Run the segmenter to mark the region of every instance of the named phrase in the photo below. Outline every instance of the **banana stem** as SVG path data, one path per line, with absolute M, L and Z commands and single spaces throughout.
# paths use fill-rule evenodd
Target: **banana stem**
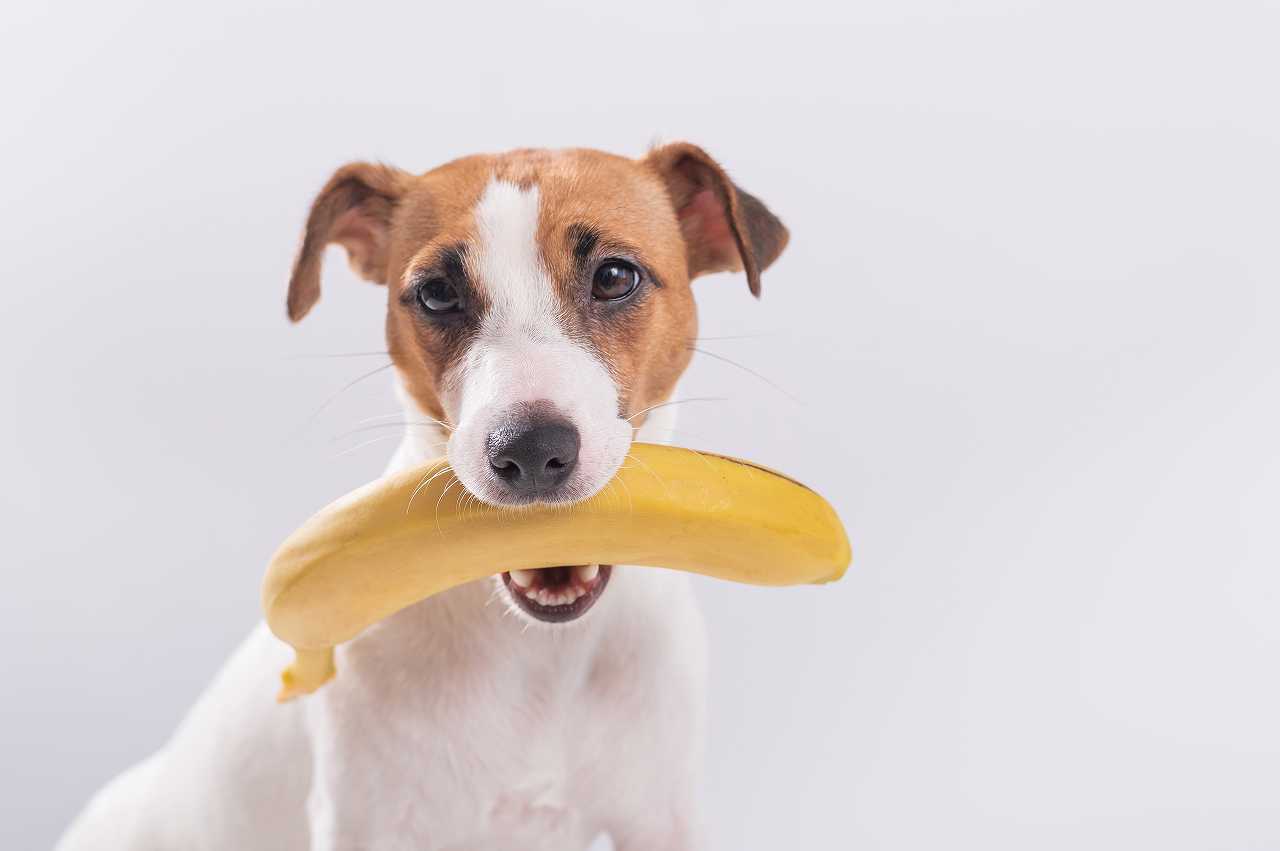
M 282 674 L 282 687 L 276 700 L 283 703 L 301 695 L 312 693 L 334 677 L 335 671 L 333 648 L 326 648 L 318 650 L 295 649 L 295 660 Z

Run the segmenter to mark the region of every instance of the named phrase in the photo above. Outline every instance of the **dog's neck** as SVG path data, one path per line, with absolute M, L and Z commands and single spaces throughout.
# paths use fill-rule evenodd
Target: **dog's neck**
M 448 430 L 422 411 L 405 390 L 398 377 L 395 382 L 395 390 L 405 414 L 405 430 L 400 443 L 384 471 L 383 476 L 420 466 L 445 454 L 445 449 L 449 436 Z M 650 411 L 636 434 L 636 440 L 652 443 L 673 443 L 677 416 L 677 406 L 665 405 Z

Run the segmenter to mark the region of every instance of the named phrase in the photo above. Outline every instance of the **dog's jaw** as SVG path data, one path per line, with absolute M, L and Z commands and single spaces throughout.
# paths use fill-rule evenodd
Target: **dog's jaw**
M 528 570 L 512 570 L 501 575 L 501 581 L 513 607 L 532 619 L 548 623 L 565 623 L 577 620 L 589 612 L 604 592 L 612 573 L 612 565 L 587 564 Z
M 448 427 L 436 422 L 422 411 L 404 385 L 404 378 L 396 374 L 395 391 L 404 411 L 406 425 L 400 444 L 382 475 L 388 475 L 420 466 L 441 456 L 441 446 L 452 437 Z M 560 617 L 554 612 L 544 617 L 536 608 L 521 604 L 519 588 L 511 590 L 509 574 L 498 572 L 484 582 L 491 586 L 487 599 L 491 602 L 495 599 L 504 600 L 504 612 L 530 625 L 556 627 L 588 620 L 600 598 L 604 596 L 609 582 L 615 572 L 627 570 L 613 566 L 601 566 L 602 577 L 592 577 L 598 588 L 590 580 L 582 583 L 584 589 L 591 591 L 591 601 L 567 617 Z M 673 406 L 662 406 L 648 413 L 642 425 L 634 432 L 636 439 L 652 443 L 670 443 L 676 426 L 679 411 Z M 533 602 L 556 606 L 558 598 L 533 594 Z M 628 444 L 633 431 L 628 427 Z M 526 580 L 525 585 L 541 584 Z

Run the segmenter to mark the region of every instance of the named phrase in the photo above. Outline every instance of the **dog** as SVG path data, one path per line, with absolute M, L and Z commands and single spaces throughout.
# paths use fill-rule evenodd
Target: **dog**
M 261 624 L 236 651 L 164 748 L 99 791 L 57 846 L 60 851 L 573 851 L 607 833 L 619 851 L 690 851 L 704 846 L 698 804 L 705 719 L 706 646 L 703 625 L 685 574 L 601 564 L 500 573 L 410 606 L 338 649 L 339 676 L 317 693 L 282 705 L 273 700 L 290 651 Z M 342 245 L 359 276 L 387 287 L 386 339 L 408 425 L 387 472 L 404 470 L 446 453 L 462 486 L 479 500 L 501 506 L 574 502 L 599 492 L 622 465 L 634 438 L 662 440 L 674 423 L 673 393 L 689 362 L 697 325 L 691 278 L 716 271 L 743 271 L 752 293 L 788 241 L 788 230 L 760 201 L 737 186 L 708 154 L 692 144 L 672 142 L 635 160 L 592 150 L 529 150 L 465 157 L 420 175 L 380 164 L 352 163 L 337 170 L 312 204 L 288 288 L 287 315 L 298 322 L 318 303 L 325 246 Z

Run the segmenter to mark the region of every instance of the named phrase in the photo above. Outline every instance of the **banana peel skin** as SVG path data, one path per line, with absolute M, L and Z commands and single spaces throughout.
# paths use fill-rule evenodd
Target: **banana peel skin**
M 334 676 L 333 648 L 407 606 L 464 583 L 511 570 L 594 563 L 672 568 L 748 584 L 775 586 L 831 582 L 841 577 L 852 559 L 847 535 L 832 506 L 814 491 L 782 475 L 744 461 L 678 447 L 636 443 L 615 478 L 595 496 L 571 505 L 500 508 L 476 502 L 461 486 L 444 459 L 378 480 L 328 505 L 289 536 L 269 562 L 261 599 L 269 628 L 297 651 L 295 662 L 283 673 L 282 701 L 316 690 Z

